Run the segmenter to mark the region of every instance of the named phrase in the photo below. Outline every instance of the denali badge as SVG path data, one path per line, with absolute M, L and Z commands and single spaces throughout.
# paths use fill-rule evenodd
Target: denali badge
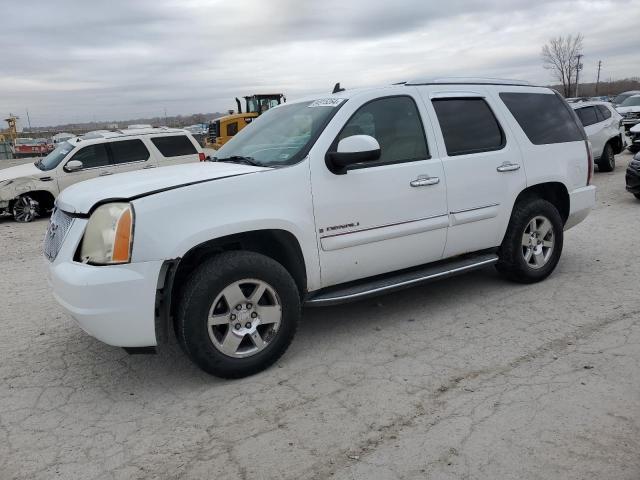
M 337 230 L 341 230 L 345 229 L 358 227 L 361 224 L 358 222 L 354 222 L 356 223 L 351 223 L 333 226 L 330 226 L 323 229 L 319 229 L 319 233 L 321 234 L 325 232 L 325 231 L 328 232 Z

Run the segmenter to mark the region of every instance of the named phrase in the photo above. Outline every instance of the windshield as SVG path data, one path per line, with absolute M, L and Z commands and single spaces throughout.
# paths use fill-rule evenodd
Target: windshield
M 35 165 L 42 170 L 51 170 L 58 166 L 63 159 L 75 148 L 69 142 L 64 142 L 58 144 L 57 148 L 50 153 L 45 157 L 37 161 Z
M 345 98 L 332 98 L 284 105 L 271 109 L 259 117 L 237 134 L 219 150 L 214 158 L 220 161 L 241 157 L 249 157 L 252 162 L 261 166 L 273 167 L 293 164 L 304 158 L 313 143 L 333 116 L 344 102 Z
M 622 102 L 619 106 L 623 107 L 632 106 L 640 106 L 640 95 L 636 95 L 628 98 Z

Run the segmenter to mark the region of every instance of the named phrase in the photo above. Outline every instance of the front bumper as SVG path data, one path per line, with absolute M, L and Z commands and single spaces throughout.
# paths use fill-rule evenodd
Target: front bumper
M 157 344 L 155 332 L 155 301 L 157 282 L 162 262 L 147 262 L 108 266 L 92 266 L 70 261 L 49 263 L 49 279 L 55 299 L 76 321 L 85 332 L 99 340 L 110 345 L 124 347 L 140 347 L 153 346 Z
M 565 230 L 567 230 L 578 224 L 584 220 L 595 205 L 596 201 L 596 187 L 592 185 L 576 189 L 570 192 L 570 212 L 567 220 L 565 224 Z
M 162 261 L 155 261 L 106 266 L 94 266 L 72 261 L 86 224 L 86 219 L 76 219 L 70 228 L 54 263 L 44 259 L 48 267 L 48 280 L 52 288 L 55 299 L 76 321 L 82 329 L 95 338 L 110 345 L 124 347 L 142 347 L 153 346 L 157 344 L 155 332 L 155 304 L 157 284 Z

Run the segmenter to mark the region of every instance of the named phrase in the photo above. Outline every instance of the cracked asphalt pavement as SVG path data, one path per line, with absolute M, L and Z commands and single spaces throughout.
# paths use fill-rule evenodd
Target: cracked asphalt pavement
M 272 369 L 240 381 L 223 381 L 202 373 L 187 360 L 173 340 L 156 355 L 128 356 L 123 350 L 102 344 L 83 333 L 53 300 L 46 281 L 41 245 L 47 219 L 24 225 L 0 218 L 0 479 L 328 479 L 590 479 L 637 480 L 640 476 L 640 271 L 638 260 L 640 229 L 640 202 L 624 191 L 624 171 L 631 155 L 619 155 L 614 173 L 595 173 L 594 183 L 599 187 L 597 206 L 587 220 L 566 234 L 563 256 L 555 273 L 543 283 L 525 286 L 505 282 L 492 268 L 350 305 L 306 310 L 296 338 L 285 356 Z

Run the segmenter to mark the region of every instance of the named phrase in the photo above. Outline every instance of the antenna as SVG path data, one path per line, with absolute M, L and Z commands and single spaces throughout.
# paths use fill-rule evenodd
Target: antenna
M 346 90 L 343 88 L 341 88 L 340 83 L 339 81 L 338 83 L 336 83 L 333 89 L 332 94 L 335 94 Z

